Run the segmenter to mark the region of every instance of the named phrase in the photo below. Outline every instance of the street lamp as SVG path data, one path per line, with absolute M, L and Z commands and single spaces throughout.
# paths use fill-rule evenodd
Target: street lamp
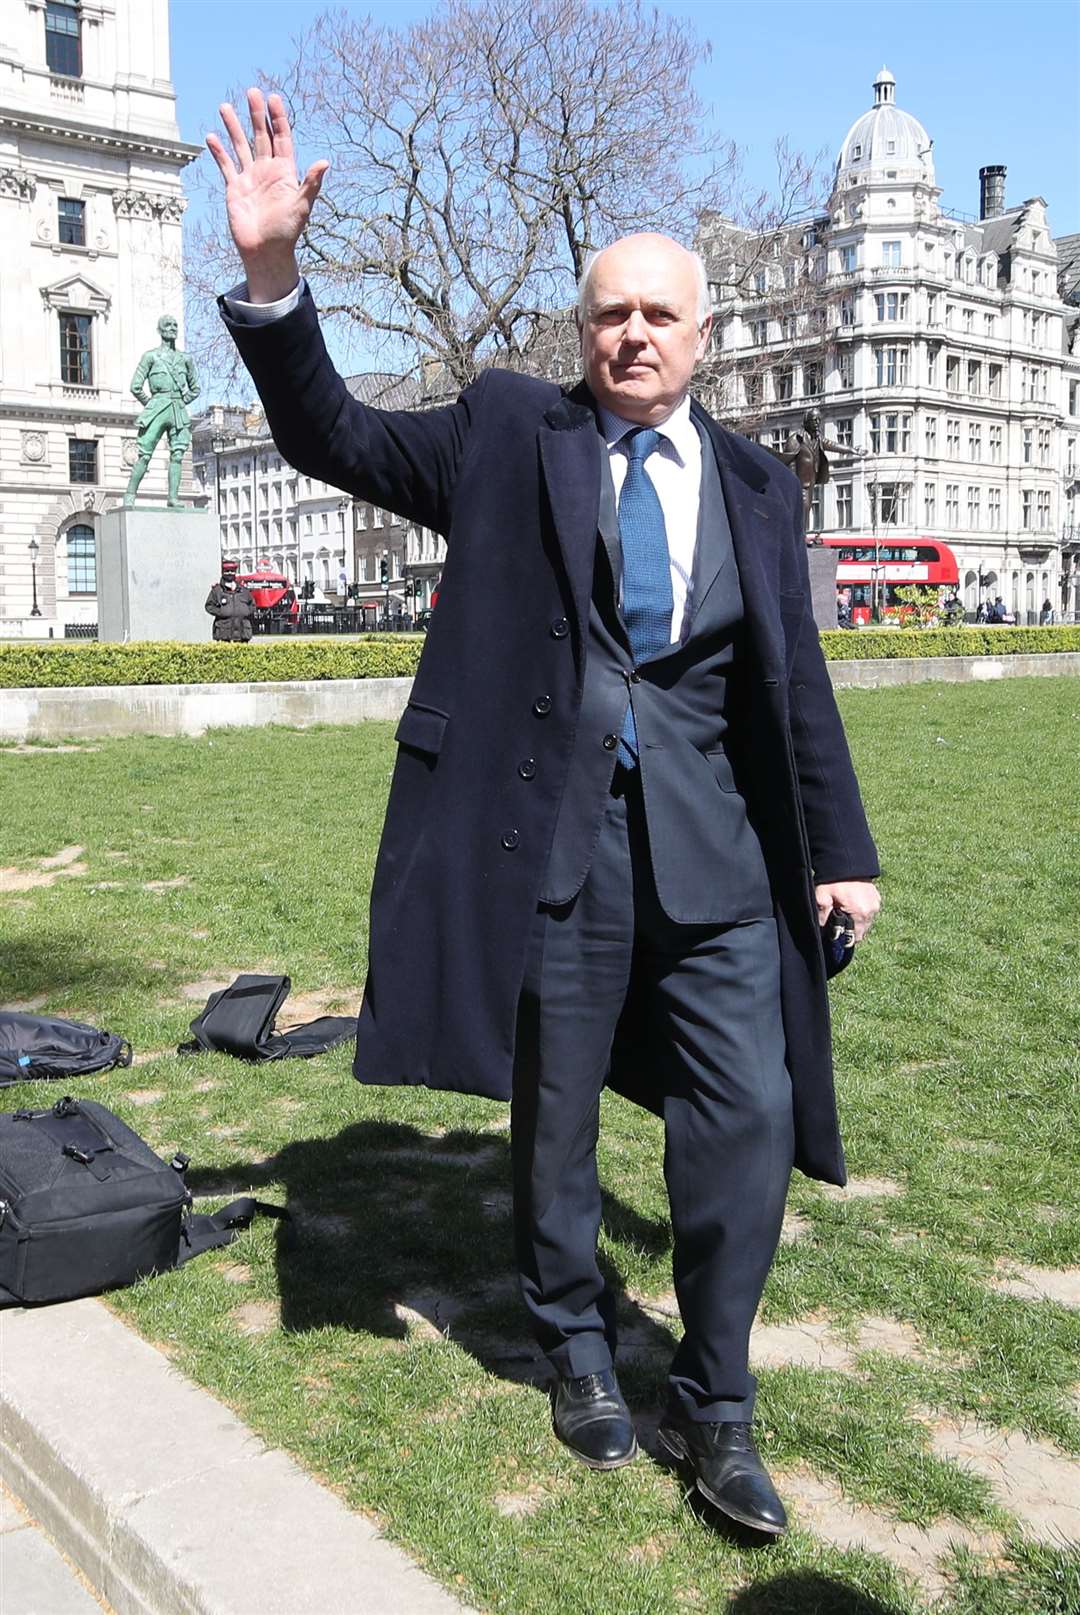
M 347 553 L 345 515 L 349 507 L 349 500 L 341 497 L 337 507 L 339 515 L 341 535 L 341 568 L 343 587 L 343 606 L 347 608 L 349 597 L 348 593 L 349 571 L 347 561 Z
M 32 602 L 31 617 L 38 618 L 42 615 L 38 602 L 36 582 L 36 569 L 40 548 L 37 540 L 32 538 L 28 546 L 31 558 L 32 570 Z
M 220 434 L 215 434 L 211 441 L 211 446 L 214 457 L 216 497 L 216 503 L 219 520 L 219 548 L 224 555 L 226 538 L 223 517 L 221 485 L 221 462 L 226 446 L 226 438 Z

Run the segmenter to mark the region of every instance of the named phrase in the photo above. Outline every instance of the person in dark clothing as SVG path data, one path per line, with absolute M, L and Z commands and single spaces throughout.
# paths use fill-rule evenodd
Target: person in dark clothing
M 1051 601 L 1048 597 L 1042 604 L 1039 619 L 1040 625 L 1051 625 L 1054 620 L 1054 609 Z
M 220 581 L 211 587 L 205 603 L 205 609 L 214 618 L 212 636 L 215 641 L 232 642 L 246 642 L 252 638 L 252 621 L 255 609 L 254 599 L 250 591 L 237 583 L 237 566 L 235 562 L 223 561 Z

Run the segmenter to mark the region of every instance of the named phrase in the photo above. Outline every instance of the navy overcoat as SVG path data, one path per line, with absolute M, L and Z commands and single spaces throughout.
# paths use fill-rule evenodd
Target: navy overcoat
M 602 443 L 589 393 L 495 370 L 486 372 L 450 406 L 425 412 L 382 412 L 353 400 L 325 353 L 312 298 L 305 289 L 299 306 L 282 320 L 256 326 L 227 321 L 260 394 L 276 446 L 292 466 L 446 536 L 449 556 L 412 693 L 397 732 L 398 752 L 372 893 L 369 974 L 358 1025 L 355 1075 L 365 1082 L 421 1084 L 501 1098 L 510 1096 L 517 1007 L 529 935 L 569 764 L 580 702 L 598 522 Z M 812 882 L 875 876 L 878 866 L 812 615 L 798 481 L 774 457 L 717 424 L 695 404 L 693 413 L 713 445 L 726 500 L 746 613 L 749 754 L 744 789 L 770 871 L 782 947 L 782 1003 L 794 1100 L 797 1164 L 810 1175 L 842 1184 L 844 1169 L 833 1091 L 828 1004 Z M 633 1003 L 613 1054 L 611 1086 L 659 1109 L 648 1043 L 632 1029 Z

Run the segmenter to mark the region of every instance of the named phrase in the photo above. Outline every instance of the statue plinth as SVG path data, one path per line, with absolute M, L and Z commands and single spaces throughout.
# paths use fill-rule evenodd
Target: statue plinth
M 807 548 L 810 581 L 812 612 L 819 631 L 837 628 L 836 582 L 838 563 L 838 551 L 831 546 L 815 545 Z
M 220 530 L 217 516 L 208 511 L 143 507 L 111 509 L 100 520 L 97 544 L 98 639 L 102 641 L 167 640 L 210 642 L 212 621 L 203 608 L 207 592 L 220 573 Z

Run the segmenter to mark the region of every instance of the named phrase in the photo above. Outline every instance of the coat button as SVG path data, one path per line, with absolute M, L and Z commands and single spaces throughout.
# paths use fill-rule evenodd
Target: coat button
M 551 624 L 550 631 L 552 637 L 558 640 L 567 637 L 569 630 L 569 621 L 564 617 L 560 617 Z
M 518 772 L 520 777 L 524 780 L 531 780 L 535 777 L 537 769 L 535 760 L 531 758 L 527 758 L 520 762 L 518 766 Z
M 641 679 L 639 672 L 635 669 L 629 673 L 629 682 L 632 684 L 636 684 L 640 683 Z
M 613 733 L 607 733 L 603 739 L 603 746 L 609 751 L 615 749 L 618 743 L 618 736 Z
M 552 698 L 548 695 L 541 695 L 534 700 L 533 707 L 534 714 L 540 717 L 548 716 L 552 708 Z
M 519 832 L 515 829 L 504 831 L 501 838 L 501 844 L 505 850 L 513 850 L 517 848 L 519 844 L 520 838 Z

